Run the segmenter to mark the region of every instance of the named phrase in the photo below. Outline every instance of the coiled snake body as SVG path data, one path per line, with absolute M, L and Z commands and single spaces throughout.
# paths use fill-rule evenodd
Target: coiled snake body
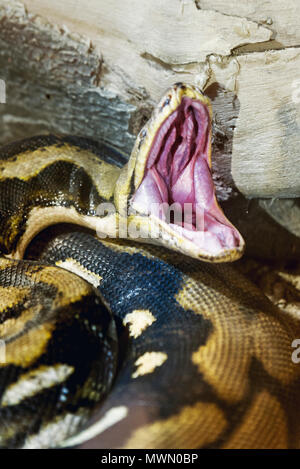
M 121 156 L 113 148 L 76 137 L 39 137 L 5 147 L 0 154 L 0 336 L 5 355 L 0 364 L 0 446 L 29 448 L 67 446 L 99 448 L 193 448 L 210 447 L 233 448 L 300 447 L 299 389 L 300 366 L 292 361 L 292 343 L 300 334 L 299 321 L 284 316 L 248 281 L 227 264 L 218 263 L 239 258 L 244 246 L 242 237 L 224 216 L 216 201 L 210 174 L 211 111 L 208 100 L 194 87 L 177 84 L 167 92 L 139 136 L 127 166 L 118 168 Z M 41 234 L 27 250 L 28 256 L 39 260 L 20 260 L 32 239 L 46 227 L 60 223 L 65 224 Z M 140 235 L 136 242 L 119 239 L 126 219 L 126 228 Z M 191 205 L 190 217 L 184 224 L 175 218 L 185 203 Z M 174 219 L 167 219 L 165 207 L 157 213 L 156 203 L 174 204 Z M 149 238 L 149 229 L 157 234 Z M 103 239 L 104 234 L 117 237 Z

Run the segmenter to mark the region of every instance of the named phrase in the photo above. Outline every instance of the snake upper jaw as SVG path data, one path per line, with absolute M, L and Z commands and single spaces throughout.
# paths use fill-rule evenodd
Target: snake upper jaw
M 128 164 L 122 172 L 117 184 L 115 194 L 115 203 L 122 216 L 129 216 L 129 221 L 133 227 L 128 235 L 140 241 L 161 245 L 199 259 L 210 262 L 234 261 L 242 256 L 245 244 L 241 235 L 225 216 L 217 202 L 211 172 L 211 133 L 212 111 L 210 101 L 197 87 L 184 84 L 176 84 L 167 91 L 154 111 L 151 118 L 141 131 L 137 139 Z

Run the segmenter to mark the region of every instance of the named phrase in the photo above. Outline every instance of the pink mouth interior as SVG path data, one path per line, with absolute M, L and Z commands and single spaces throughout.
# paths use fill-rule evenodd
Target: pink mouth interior
M 207 108 L 199 101 L 184 96 L 180 105 L 162 124 L 151 147 L 147 161 L 145 175 L 132 200 L 132 208 L 156 215 L 164 221 L 174 230 L 197 245 L 200 249 L 211 255 L 217 255 L 227 249 L 231 249 L 239 246 L 241 238 L 237 230 L 231 226 L 216 202 L 214 187 L 208 161 L 210 119 Z M 167 207 L 175 203 L 175 211 L 168 212 Z M 164 204 L 163 208 L 157 209 L 160 204 Z

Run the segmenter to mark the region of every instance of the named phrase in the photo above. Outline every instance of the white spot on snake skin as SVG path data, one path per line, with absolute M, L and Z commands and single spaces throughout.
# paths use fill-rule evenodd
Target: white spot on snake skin
M 58 447 L 62 440 L 66 439 L 70 433 L 70 430 L 76 431 L 76 428 L 80 428 L 83 420 L 86 420 L 86 416 L 82 415 L 67 414 L 62 417 L 58 417 L 52 422 L 46 425 L 36 434 L 29 436 L 26 440 L 22 448 L 25 449 L 36 449 L 53 448 Z
M 136 371 L 132 374 L 132 378 L 136 378 L 143 375 L 151 373 L 159 366 L 161 366 L 167 359 L 167 354 L 162 352 L 147 352 L 144 354 L 136 360 L 135 365 L 138 367 Z
M 1 401 L 2 406 L 11 406 L 19 404 L 22 400 L 35 395 L 42 390 L 49 388 L 65 381 L 74 371 L 74 367 L 64 364 L 58 364 L 53 366 L 41 366 L 38 368 L 23 374 L 18 381 L 10 385 L 5 391 Z
M 130 336 L 136 338 L 140 336 L 144 330 L 152 324 L 157 319 L 153 315 L 150 310 L 134 310 L 126 315 L 123 321 L 124 326 L 125 325 L 129 324 L 129 330 Z
M 93 285 L 96 289 L 99 286 L 102 279 L 102 277 L 90 271 L 84 267 L 78 262 L 71 258 L 67 258 L 69 259 L 58 261 L 57 260 L 56 265 L 69 271 L 74 273 L 84 279 L 89 283 Z
M 103 417 L 99 421 L 92 425 L 88 428 L 75 436 L 68 439 L 61 444 L 60 447 L 68 447 L 78 445 L 83 443 L 93 438 L 102 433 L 107 429 L 114 425 L 125 418 L 128 414 L 128 408 L 125 406 L 120 406 L 118 407 L 114 407 L 107 411 Z

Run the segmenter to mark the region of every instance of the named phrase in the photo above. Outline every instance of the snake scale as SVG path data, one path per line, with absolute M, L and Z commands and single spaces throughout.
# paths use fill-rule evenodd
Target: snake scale
M 300 448 L 300 366 L 292 361 L 292 342 L 300 336 L 300 321 L 284 315 L 252 284 L 225 261 L 234 261 L 243 254 L 244 239 L 223 214 L 216 200 L 210 171 L 212 114 L 209 100 L 196 87 L 177 83 L 167 91 L 138 137 L 128 163 L 122 167 L 123 155 L 111 146 L 79 137 L 50 135 L 35 137 L 3 147 L 0 151 L 0 344 L 0 439 L 0 448 L 38 448 L 61 447 L 100 448 Z M 182 222 L 179 216 L 186 203 L 189 216 Z M 124 228 L 133 239 L 124 239 Z

